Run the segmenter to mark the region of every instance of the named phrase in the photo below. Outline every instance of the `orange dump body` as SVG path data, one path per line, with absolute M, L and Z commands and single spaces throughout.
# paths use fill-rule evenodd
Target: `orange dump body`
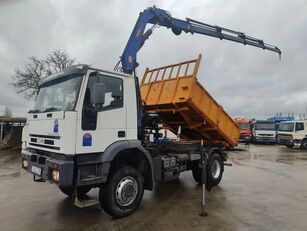
M 227 148 L 231 148 L 237 145 L 240 132 L 239 128 L 233 120 L 202 86 L 196 78 L 201 58 L 200 54 L 197 59 L 158 68 L 152 69 L 146 68 L 140 87 L 142 99 L 146 110 L 149 111 L 157 112 L 162 120 L 164 127 L 176 134 L 180 125 L 181 127 L 181 137 L 190 140 L 202 140 L 217 144 L 222 144 Z

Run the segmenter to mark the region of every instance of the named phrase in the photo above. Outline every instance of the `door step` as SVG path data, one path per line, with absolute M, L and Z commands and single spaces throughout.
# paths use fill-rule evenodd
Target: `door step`
M 80 208 L 90 207 L 91 206 L 99 204 L 99 201 L 94 199 L 81 200 L 77 197 L 75 197 L 74 204 L 76 206 Z

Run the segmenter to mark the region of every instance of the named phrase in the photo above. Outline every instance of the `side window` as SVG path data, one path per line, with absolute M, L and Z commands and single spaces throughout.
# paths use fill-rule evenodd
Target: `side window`
M 304 123 L 296 123 L 296 129 L 294 130 L 299 131 L 305 130 L 304 129 Z
M 123 80 L 119 78 L 107 76 L 105 75 L 92 75 L 94 76 L 90 76 L 87 87 L 86 92 L 86 96 L 85 103 L 90 104 L 90 95 L 92 90 L 95 83 L 103 83 L 105 86 L 105 97 L 104 104 L 99 107 L 99 111 L 111 110 L 114 109 L 119 108 L 123 106 Z
M 102 75 L 98 75 L 98 82 L 100 83 L 104 83 L 105 85 L 106 90 L 105 95 L 105 103 L 101 106 L 100 110 L 109 110 L 119 108 L 123 106 L 123 80 L 119 78 L 111 77 Z

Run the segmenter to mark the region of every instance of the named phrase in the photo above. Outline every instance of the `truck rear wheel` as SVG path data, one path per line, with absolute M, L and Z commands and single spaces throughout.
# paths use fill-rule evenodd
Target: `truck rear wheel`
M 223 174 L 223 162 L 222 158 L 220 154 L 216 152 L 215 152 L 210 155 L 207 166 L 207 173 L 206 171 L 207 176 L 207 183 L 211 185 L 211 186 L 215 186 L 219 184 L 222 178 Z M 202 182 L 202 170 L 199 166 L 198 161 L 197 164 L 195 163 L 192 169 L 192 171 L 193 177 L 195 181 L 201 184 Z M 208 181 L 209 179 L 210 181 L 209 183 Z
M 105 212 L 114 218 L 119 218 L 127 216 L 131 214 L 136 210 L 142 199 L 144 191 L 143 185 L 144 181 L 142 174 L 136 169 L 132 167 L 122 167 L 112 174 L 108 180 L 106 184 L 100 187 L 99 195 L 99 199 L 101 207 L 105 210 Z
M 223 162 L 222 158 L 220 154 L 215 152 L 210 157 L 208 162 L 208 166 L 207 173 L 210 179 L 211 186 L 215 186 L 219 184 L 222 178 L 223 174 Z
M 91 187 L 87 186 L 80 186 L 79 188 L 78 186 L 77 192 L 78 196 L 83 196 L 88 193 L 91 189 Z M 59 189 L 65 194 L 70 197 L 74 196 L 73 195 L 73 187 L 63 187 L 59 186 Z

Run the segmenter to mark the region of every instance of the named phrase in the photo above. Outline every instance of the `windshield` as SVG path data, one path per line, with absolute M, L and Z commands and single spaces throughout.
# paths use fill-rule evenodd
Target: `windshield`
M 249 129 L 250 127 L 251 126 L 247 123 L 237 123 L 237 125 L 238 125 L 240 129 Z
M 292 132 L 294 131 L 294 123 L 280 123 L 279 127 L 279 131 L 283 131 Z
M 43 85 L 40 89 L 33 109 L 29 113 L 35 113 L 55 111 L 70 111 L 74 109 L 76 101 L 77 101 L 77 97 L 81 82 L 81 76 L 69 76 L 63 79 L 52 84 Z
M 275 130 L 275 128 L 274 123 L 256 123 L 255 126 L 255 130 Z

